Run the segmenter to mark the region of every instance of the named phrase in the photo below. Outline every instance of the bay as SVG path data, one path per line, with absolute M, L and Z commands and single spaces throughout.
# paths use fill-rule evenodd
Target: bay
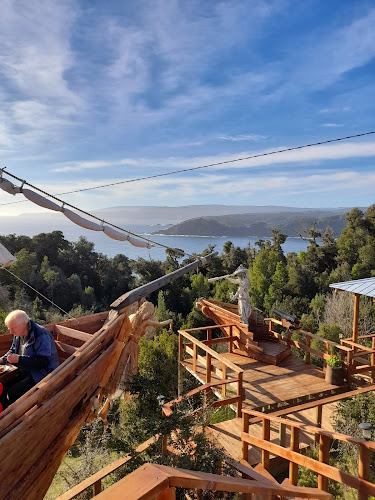
M 123 254 L 132 259 L 142 258 L 156 260 L 164 260 L 166 256 L 164 248 L 157 246 L 151 249 L 144 249 L 135 247 L 126 242 L 120 242 L 109 238 L 104 233 L 86 230 L 68 221 L 59 219 L 55 217 L 46 217 L 17 216 L 13 217 L 0 217 L 0 235 L 6 235 L 11 234 L 31 236 L 41 233 L 46 233 L 56 230 L 61 230 L 67 240 L 75 242 L 82 236 L 93 242 L 95 251 L 102 253 L 111 258 L 118 254 Z M 243 248 L 249 244 L 254 247 L 259 238 L 270 239 L 265 237 L 236 237 L 226 236 L 220 237 L 198 236 L 175 236 L 151 234 L 160 229 L 167 227 L 163 221 L 159 222 L 155 220 L 151 224 L 137 223 L 118 224 L 119 226 L 136 234 L 168 247 L 181 249 L 188 254 L 200 254 L 210 245 L 215 245 L 215 250 L 222 254 L 223 244 L 229 240 L 236 246 Z M 310 243 L 300 238 L 287 238 L 286 242 L 282 245 L 284 253 L 305 251 Z

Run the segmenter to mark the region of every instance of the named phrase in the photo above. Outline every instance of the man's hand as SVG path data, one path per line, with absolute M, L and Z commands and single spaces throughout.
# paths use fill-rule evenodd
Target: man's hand
M 9 354 L 7 357 L 7 361 L 12 364 L 17 363 L 18 363 L 19 359 L 19 355 L 17 354 Z

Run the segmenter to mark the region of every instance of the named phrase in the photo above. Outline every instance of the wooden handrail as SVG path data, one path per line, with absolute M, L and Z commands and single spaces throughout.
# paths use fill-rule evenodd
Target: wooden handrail
M 122 457 L 121 457 L 103 468 L 96 473 L 90 476 L 80 483 L 58 497 L 55 500 L 71 500 L 89 488 L 94 487 L 94 496 L 98 494 L 101 490 L 101 481 L 110 474 L 114 472 L 135 457 L 132 455 L 128 454 Z M 137 455 L 145 451 L 159 439 L 159 435 L 156 435 L 144 442 L 135 449 Z
M 209 326 L 199 327 L 187 329 L 182 330 L 186 332 L 191 332 L 207 330 L 218 329 L 226 327 L 237 326 L 237 324 L 235 323 L 231 323 L 229 324 L 211 325 Z
M 215 351 L 201 342 L 191 335 L 185 330 L 178 330 L 179 334 L 191 341 L 194 345 L 195 344 L 207 353 L 216 359 L 226 364 L 228 368 L 232 369 L 235 373 L 243 373 L 243 370 L 230 361 L 226 359 L 226 358 Z
M 337 481 L 358 490 L 359 494 L 359 500 L 365 500 L 370 495 L 375 495 L 375 485 L 369 482 L 370 467 L 370 452 L 375 452 L 375 442 L 368 441 L 339 433 L 330 431 L 309 425 L 302 424 L 298 422 L 268 414 L 261 413 L 247 408 L 243 413 L 243 431 L 241 435 L 243 455 L 243 459 L 247 459 L 248 449 L 249 444 L 258 447 L 262 450 L 262 466 L 267 470 L 269 465 L 269 453 L 273 454 L 289 461 L 290 465 L 290 480 L 294 485 L 297 481 L 298 465 L 306 467 L 318 474 L 318 487 L 326 491 L 328 487 L 328 478 Z M 360 447 L 358 477 L 328 465 L 331 440 L 337 440 L 356 445 Z M 307 457 L 299 453 L 299 435 L 300 431 L 311 433 L 318 437 L 319 449 L 319 460 Z M 288 427 L 291 429 L 291 443 L 289 449 L 271 442 L 269 429 L 271 421 Z M 255 437 L 249 434 L 250 415 L 263 420 L 263 439 Z

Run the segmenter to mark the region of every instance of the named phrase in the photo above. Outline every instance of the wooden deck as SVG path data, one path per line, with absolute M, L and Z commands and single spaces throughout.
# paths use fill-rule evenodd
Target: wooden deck
M 260 408 L 271 404 L 321 393 L 329 393 L 332 389 L 337 391 L 338 387 L 325 382 L 323 371 L 311 364 L 309 365 L 299 358 L 291 356 L 284 360 L 277 366 L 264 363 L 242 355 L 231 353 L 224 353 L 222 356 L 244 370 L 243 377 L 243 386 L 245 393 L 245 399 L 243 403 L 243 408 Z M 222 375 L 220 362 L 213 359 L 212 381 L 220 380 Z M 197 366 L 197 373 L 196 377 L 203 385 L 205 382 L 205 368 Z M 186 360 L 183 365 L 192 373 L 192 360 Z M 231 373 L 228 368 L 227 375 Z
M 242 457 L 241 435 L 242 429 L 242 418 L 236 418 L 231 420 L 211 425 L 206 429 L 209 436 L 214 442 L 225 450 L 226 454 L 235 460 L 240 461 Z M 308 425 L 315 425 L 316 413 L 315 408 L 288 415 L 288 419 L 293 420 Z M 333 416 L 335 412 L 336 402 L 326 406 L 323 416 L 322 427 L 328 430 L 333 430 Z M 248 461 L 251 466 L 254 466 L 261 462 L 261 451 L 257 448 L 249 446 Z M 280 428 L 272 422 L 270 428 L 271 432 L 270 441 L 276 444 L 280 444 Z M 251 425 L 250 430 L 251 434 L 256 437 L 262 438 L 262 427 L 260 423 Z M 301 432 L 300 441 L 300 448 L 304 448 L 311 444 L 311 437 L 305 433 Z M 285 435 L 285 445 L 287 448 L 290 444 L 290 434 L 288 429 Z

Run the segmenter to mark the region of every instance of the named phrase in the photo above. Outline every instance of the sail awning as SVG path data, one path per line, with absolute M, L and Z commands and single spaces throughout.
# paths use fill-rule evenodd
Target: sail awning
M 375 277 L 368 278 L 337 283 L 329 284 L 330 287 L 339 291 L 347 291 L 352 293 L 366 296 L 370 297 L 375 298 Z
M 0 242 L 0 266 L 6 267 L 8 266 L 17 260 Z

